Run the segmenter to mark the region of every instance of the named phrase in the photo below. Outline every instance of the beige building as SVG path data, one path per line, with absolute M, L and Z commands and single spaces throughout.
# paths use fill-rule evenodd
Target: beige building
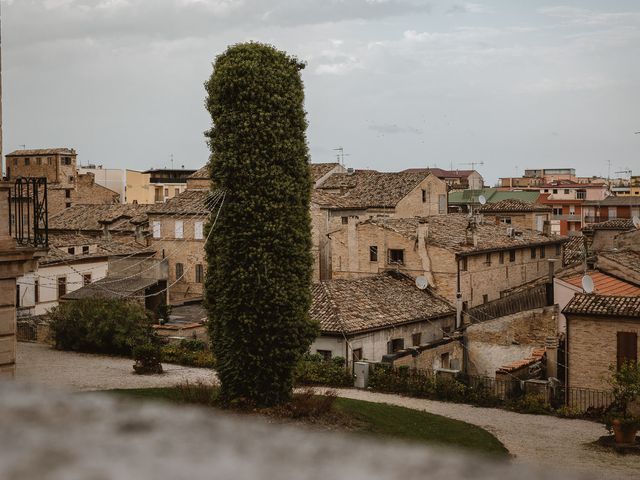
M 168 303 L 173 305 L 183 303 L 190 300 L 202 298 L 206 264 L 205 257 L 205 228 L 209 215 L 210 193 L 207 189 L 194 190 L 185 191 L 164 203 L 155 206 L 148 212 L 150 231 L 151 229 L 150 246 L 159 258 L 166 259 L 168 270 Z
M 79 174 L 84 175 L 89 173 L 93 175 L 95 183 L 117 193 L 119 196 L 120 203 L 125 203 L 125 169 L 106 168 L 102 165 L 79 165 L 78 170 Z
M 208 164 L 199 169 L 195 172 L 188 176 L 186 180 L 186 189 L 190 189 L 207 190 L 211 188 L 212 181 L 211 181 Z
M 126 203 L 150 204 L 161 203 L 178 195 L 187 189 L 187 181 L 188 177 L 196 172 L 195 170 L 179 169 L 152 169 L 143 172 L 132 170 L 126 170 Z
M 424 350 L 447 342 L 441 342 L 455 329 L 455 310 L 448 302 L 428 290 L 418 290 L 412 278 L 393 272 L 388 272 L 370 277 L 352 280 L 332 280 L 313 284 L 310 317 L 320 324 L 321 334 L 310 347 L 311 353 L 322 355 L 326 359 L 343 356 L 349 362 L 361 360 L 380 362 L 385 356 L 397 354 L 409 348 L 420 347 Z M 449 368 L 454 360 L 456 368 L 461 368 L 461 357 L 453 354 L 457 351 L 455 345 L 451 345 L 433 358 L 429 368 Z
M 386 173 L 368 170 L 357 170 L 344 173 L 334 173 L 327 177 L 312 193 L 311 211 L 312 225 L 312 247 L 314 259 L 314 280 L 324 280 L 332 278 L 332 253 L 331 232 L 339 230 L 351 222 L 375 218 L 445 215 L 447 211 L 447 187 L 445 183 L 425 170 L 413 172 Z
M 426 169 L 409 169 L 404 172 L 409 172 L 428 171 L 438 178 L 444 181 L 448 186 L 450 190 L 467 190 L 465 189 L 478 190 L 484 188 L 484 180 L 481 174 L 475 170 L 447 170 L 435 167 L 433 167 Z
M 489 222 L 477 223 L 462 214 L 450 214 L 418 218 L 373 218 L 361 221 L 352 217 L 344 227 L 329 233 L 332 245 L 332 278 L 359 278 L 376 274 L 391 269 L 403 272 L 413 277 L 425 276 L 433 289 L 451 302 L 455 302 L 459 291 L 462 310 L 474 307 L 502 297 L 513 289 L 547 276 L 549 259 L 560 259 L 565 238 L 544 235 L 530 230 L 508 230 L 504 226 Z M 555 269 L 561 268 L 561 261 L 555 263 Z
M 609 367 L 618 368 L 625 361 L 637 361 L 640 331 L 640 296 L 629 297 L 579 294 L 575 295 L 562 311 L 567 319 L 567 387 L 572 387 L 605 390 L 611 388 L 607 382 L 611 375 Z
M 552 208 L 547 205 L 535 204 L 516 199 L 506 199 L 494 203 L 490 203 L 483 206 L 475 211 L 484 216 L 486 220 L 493 219 L 496 224 L 519 229 L 524 229 L 533 230 L 541 233 L 545 231 L 545 224 L 547 229 L 546 232 L 550 234 L 550 221 L 552 212 Z
M 77 166 L 77 154 L 74 149 L 60 148 L 53 149 L 19 150 L 6 155 L 7 175 L 8 180 L 14 180 L 19 177 L 46 177 L 48 185 L 48 210 L 50 217 L 74 205 L 83 204 L 110 204 L 119 203 L 120 198 L 118 193 L 96 183 L 93 173 L 79 173 Z

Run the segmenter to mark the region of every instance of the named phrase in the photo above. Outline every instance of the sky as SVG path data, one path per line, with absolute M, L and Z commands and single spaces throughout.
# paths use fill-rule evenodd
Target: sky
M 203 133 L 211 124 L 204 106 L 204 83 L 211 74 L 213 61 L 228 45 L 251 40 L 269 43 L 307 62 L 303 75 L 309 124 L 308 139 L 312 162 L 335 162 L 337 147 L 344 147 L 346 166 L 391 171 L 414 167 L 469 168 L 472 161 L 490 185 L 500 176 L 522 175 L 524 168 L 574 167 L 579 175 L 612 175 L 629 168 L 640 174 L 640 117 L 640 2 L 635 0 L 579 1 L 496 0 L 480 2 L 409 0 L 2 0 L 3 125 L 5 154 L 19 148 L 71 147 L 77 149 L 79 162 L 134 169 L 171 167 L 199 168 L 207 161 L 209 153 Z

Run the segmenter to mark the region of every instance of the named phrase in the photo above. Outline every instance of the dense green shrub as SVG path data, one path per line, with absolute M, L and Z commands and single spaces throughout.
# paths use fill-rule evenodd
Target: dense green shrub
M 190 366 L 202 368 L 215 368 L 216 364 L 214 355 L 205 342 L 197 340 L 183 340 L 177 344 L 170 344 L 162 346 L 162 357 L 164 362 L 177 364 L 186 366 Z
M 133 357 L 135 361 L 134 367 L 134 371 L 139 374 L 153 374 L 162 373 L 161 359 L 161 352 L 160 345 L 155 342 L 149 342 L 137 345 L 133 349 Z
M 320 355 L 314 354 L 305 354 L 297 364 L 294 373 L 294 383 L 296 386 L 307 385 L 321 385 L 333 387 L 346 387 L 353 386 L 353 377 L 351 371 L 345 368 L 345 360 L 341 357 L 336 357 L 329 361 L 325 361 Z
M 206 84 L 207 95 L 206 106 L 211 115 L 212 127 L 207 133 L 211 153 L 210 172 L 217 187 L 224 191 L 224 200 L 216 221 L 214 234 L 210 235 L 206 245 L 208 265 L 205 298 L 210 320 L 209 324 L 221 387 L 221 402 L 226 403 L 241 401 L 259 406 L 271 406 L 288 401 L 291 397 L 294 368 L 317 334 L 317 326 L 309 318 L 312 265 L 309 203 L 312 183 L 310 175 L 303 87 L 300 72 L 304 65 L 296 59 L 268 45 L 255 43 L 233 45 L 216 58 L 212 75 Z
M 152 314 L 137 302 L 117 299 L 87 299 L 62 303 L 49 312 L 51 334 L 56 348 L 63 350 L 69 350 L 93 353 L 113 354 L 130 356 L 135 345 L 149 342 L 154 336 L 152 328 Z
M 553 413 L 553 409 L 541 394 L 534 394 L 530 393 L 517 398 L 508 400 L 506 404 L 507 409 L 521 413 L 532 414 L 536 414 L 540 415 Z

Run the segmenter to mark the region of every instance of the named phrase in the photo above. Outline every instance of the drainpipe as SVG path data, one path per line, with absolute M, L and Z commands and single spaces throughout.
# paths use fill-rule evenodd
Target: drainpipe
M 457 280 L 456 303 L 456 331 L 462 327 L 462 297 L 461 290 L 460 267 L 460 258 L 457 258 L 456 267 L 457 265 Z
M 555 305 L 554 292 L 554 283 L 555 263 L 556 259 L 548 259 L 548 266 L 549 269 L 548 274 L 548 281 L 546 285 L 547 302 L 547 306 Z

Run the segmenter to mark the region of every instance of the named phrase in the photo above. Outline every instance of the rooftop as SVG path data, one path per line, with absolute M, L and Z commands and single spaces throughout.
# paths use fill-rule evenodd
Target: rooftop
M 310 166 L 312 178 L 313 181 L 316 182 L 323 177 L 332 170 L 340 165 L 339 163 L 334 162 L 330 163 L 311 163 Z
M 76 155 L 77 153 L 74 149 L 64 148 L 50 148 L 48 149 L 34 149 L 16 150 L 10 153 L 6 154 L 7 157 L 12 156 L 30 156 L 53 155 L 57 154 L 72 155 Z
M 338 190 L 339 200 L 343 208 L 394 208 L 400 201 L 423 181 L 430 173 L 426 170 L 418 172 L 380 172 L 373 170 L 356 170 L 351 173 L 337 173 L 330 176 L 317 188 L 323 190 Z
M 108 276 L 67 294 L 62 297 L 65 300 L 76 300 L 90 298 L 107 298 L 120 299 L 124 298 L 144 295 L 144 291 L 148 288 L 157 284 L 158 279 L 145 278 L 137 276 L 130 278 L 124 277 L 120 278 Z
M 208 164 L 205 164 L 205 165 L 187 177 L 189 179 L 209 179 L 210 177 L 209 168 Z
M 116 256 L 146 254 L 152 254 L 155 252 L 145 246 L 134 242 L 126 244 L 122 244 L 118 242 L 108 241 L 75 233 L 53 233 L 49 235 L 49 249 L 46 255 L 38 261 L 40 265 L 46 265 L 51 263 L 83 261 L 84 260 Z M 84 245 L 90 247 L 90 251 L 86 253 L 81 252 Z M 74 252 L 70 253 L 68 248 L 73 248 Z
M 616 218 L 603 222 L 590 224 L 582 228 L 583 231 L 596 230 L 623 230 L 621 231 L 633 230 L 635 227 L 632 220 L 628 219 Z
M 547 350 L 543 347 L 539 348 L 535 348 L 532 353 L 529 357 L 517 360 L 509 363 L 500 367 L 495 373 L 511 373 L 539 362 L 542 360 Z
M 640 206 L 640 196 L 610 196 L 603 200 L 599 200 L 585 201 L 584 204 L 591 206 Z
M 471 221 L 465 214 L 449 214 L 440 216 L 405 218 L 375 218 L 363 221 L 360 225 L 370 224 L 391 230 L 412 240 L 416 238 L 417 227 L 424 223 L 427 227 L 427 243 L 462 254 L 466 253 L 528 247 L 537 245 L 554 244 L 565 242 L 568 238 L 559 236 L 547 236 L 532 230 L 518 230 L 519 234 L 512 237 L 507 235 L 507 228 L 503 225 L 497 225 L 491 222 L 484 222 L 475 226 L 477 239 L 477 247 L 467 243 L 467 229 Z
M 209 209 L 208 205 L 212 195 L 210 191 L 206 190 L 187 189 L 174 197 L 161 204 L 153 205 L 148 214 L 170 214 L 181 213 L 204 214 Z
M 479 204 L 479 196 L 483 195 L 489 204 L 498 202 L 509 199 L 518 200 L 529 203 L 536 203 L 540 195 L 539 191 L 509 190 L 499 190 L 489 187 L 478 190 L 459 190 L 450 192 L 448 197 L 450 205 L 456 205 Z
M 498 201 L 494 203 L 487 203 L 479 209 L 479 212 L 486 213 L 496 213 L 505 212 L 509 213 L 514 212 L 551 212 L 552 208 L 549 206 L 524 201 L 516 198 L 506 199 Z
M 563 314 L 582 314 L 598 316 L 615 317 L 629 317 L 640 318 L 640 296 L 609 296 L 590 294 L 583 294 L 577 293 L 563 310 Z
M 128 232 L 135 231 L 137 225 L 148 223 L 147 213 L 154 205 L 132 204 L 80 204 L 72 206 L 49 218 L 49 230 L 74 231 L 100 231 L 106 223 L 110 231 L 117 231 Z
M 456 312 L 449 303 L 426 290 L 419 290 L 415 285 L 414 280 L 401 274 L 387 272 L 375 276 L 352 280 L 332 280 L 312 285 L 312 304 L 310 312 L 311 318 L 320 323 L 321 331 L 326 334 L 352 334 L 383 329 L 411 323 L 452 315 Z
M 598 295 L 631 296 L 640 296 L 640 287 L 617 278 L 598 271 L 587 272 L 594 282 L 595 289 L 594 293 Z M 575 274 L 565 278 L 561 278 L 561 280 L 577 288 L 582 289 L 582 280 L 584 273 Z
M 448 170 L 440 168 L 434 167 L 429 168 L 411 168 L 402 171 L 405 172 L 412 173 L 429 172 L 440 179 L 451 178 L 467 179 L 476 170 Z
M 570 236 L 568 241 L 565 243 L 563 255 L 564 255 L 563 261 L 563 265 L 569 265 L 580 262 L 584 261 L 585 254 L 584 237 L 582 236 Z
M 626 249 L 624 250 L 611 250 L 599 252 L 598 256 L 603 257 L 631 270 L 640 274 L 640 252 Z

